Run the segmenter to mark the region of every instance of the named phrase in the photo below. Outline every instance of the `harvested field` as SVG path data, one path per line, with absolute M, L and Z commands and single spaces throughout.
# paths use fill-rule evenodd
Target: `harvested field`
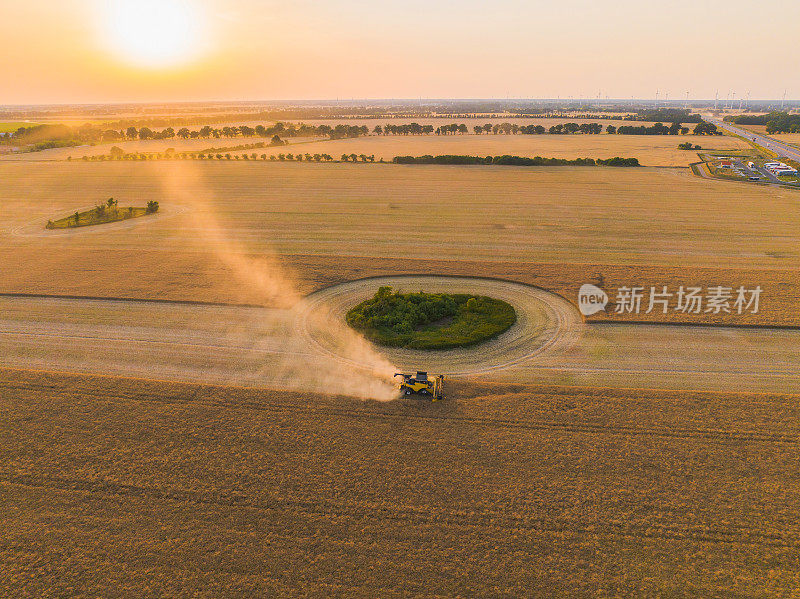
M 798 586 L 797 464 L 800 330 L 583 323 L 573 305 L 580 283 L 604 281 L 606 285 L 762 285 L 765 294 L 760 314 L 680 316 L 700 324 L 799 325 L 797 194 L 773 188 L 735 186 L 668 169 L 403 167 L 384 165 L 4 162 L 0 164 L 0 264 L 0 292 L 92 296 L 106 299 L 0 296 L 0 489 L 0 595 L 124 595 L 445 596 L 786 594 Z M 484 288 L 485 294 L 507 299 L 522 316 L 504 342 L 425 360 L 449 375 L 444 403 L 358 401 L 351 396 L 375 397 L 351 353 L 327 344 L 325 320 L 376 289 L 375 275 L 408 285 L 397 273 L 480 276 L 493 280 L 428 278 L 426 288 Z M 127 204 L 158 200 L 158 216 L 84 230 L 43 231 L 47 217 L 112 196 Z M 269 273 L 284 264 L 288 297 L 318 290 L 294 312 L 269 295 Z M 372 363 L 416 369 L 422 356 L 394 351 L 378 355 Z M 548 326 L 526 328 L 526 314 Z M 253 306 L 213 305 L 201 302 L 248 302 Z
M 322 138 L 285 138 L 291 144 L 287 147 L 270 147 L 235 151 L 231 154 L 253 153 L 271 155 L 291 153 L 328 153 L 338 160 L 342 154 L 364 154 L 388 161 L 398 155 L 448 154 L 537 156 L 572 159 L 587 158 L 636 157 L 644 166 L 685 167 L 698 160 L 696 153 L 679 150 L 677 144 L 685 142 L 700 145 L 703 149 L 724 150 L 748 149 L 750 145 L 732 136 L 714 137 L 689 135 L 683 136 L 597 135 L 475 135 L 471 133 L 472 124 L 484 124 L 486 120 L 436 120 L 437 125 L 455 122 L 468 124 L 470 131 L 469 135 L 375 136 L 337 140 Z M 269 141 L 262 138 L 234 138 L 230 139 L 180 139 L 133 141 L 124 141 L 72 148 L 61 148 L 26 154 L 14 155 L 14 159 L 31 160 L 65 160 L 69 155 L 73 160 L 86 156 L 108 154 L 112 146 L 117 146 L 128 152 L 163 152 L 170 147 L 177 152 L 198 152 L 205 149 Z M 513 122 L 523 125 L 539 124 L 548 127 L 567 120 L 537 119 L 491 119 L 487 122 Z M 597 121 L 605 125 L 653 125 L 649 123 L 617 121 Z M 386 122 L 354 120 L 347 124 L 372 127 Z
M 575 308 L 563 299 L 534 288 L 500 281 L 418 277 L 412 278 L 392 277 L 346 283 L 315 294 L 297 311 L 269 308 L 218 306 L 130 301 L 0 297 L 0 366 L 89 373 L 107 373 L 148 378 L 243 385 L 359 395 L 359 389 L 350 384 L 364 365 L 331 335 L 328 319 L 343 325 L 344 311 L 383 282 L 408 287 L 472 289 L 486 290 L 514 305 L 520 320 L 501 337 L 472 348 L 433 352 L 378 347 L 388 366 L 407 371 L 423 367 L 448 375 L 525 383 L 550 383 L 608 387 L 770 391 L 787 392 L 800 388 L 800 331 L 662 326 L 583 324 Z
M 254 260 L 276 254 L 289 268 L 302 292 L 351 279 L 398 273 L 473 275 L 514 280 L 551 289 L 574 301 L 579 286 L 601 275 L 609 286 L 640 285 L 763 286 L 763 310 L 754 317 L 715 316 L 712 321 L 734 324 L 800 324 L 797 309 L 800 261 L 797 194 L 792 191 L 703 180 L 684 173 L 653 169 L 458 167 L 371 165 L 305 165 L 177 163 L 139 164 L 39 164 L 5 163 L 0 166 L 0 191 L 5 213 L 0 228 L 0 260 L 10 266 L 0 279 L 0 291 L 98 296 L 262 303 L 266 300 L 233 276 L 230 265 L 219 254 L 219 240 L 207 237 L 207 219 L 215 218 L 227 238 Z M 42 228 L 52 214 L 67 213 L 113 194 L 120 202 L 141 203 L 157 198 L 161 207 L 156 217 L 83 230 L 50 233 Z M 186 180 L 185 190 L 166 187 L 176 177 Z M 690 321 L 707 321 L 709 316 L 687 317 Z
M 209 250 L 199 219 L 217 215 L 227 235 L 250 253 L 274 249 L 280 254 L 362 255 L 385 257 L 480 259 L 626 263 L 718 267 L 800 267 L 797 195 L 791 191 L 757 186 L 746 187 L 699 179 L 686 171 L 576 167 L 456 167 L 377 165 L 175 163 L 51 164 L 3 163 L 0 167 L 0 195 L 4 203 L 1 246 L 97 250 L 159 250 L 174 253 Z M 158 200 L 162 208 L 185 206 L 187 213 L 139 226 L 127 234 L 105 234 L 97 229 L 49 244 L 26 233 L 30 222 L 45 222 L 50 215 L 108 197 L 110 190 L 121 203 Z M 417 224 L 411 229 L 403 225 L 412 220 Z
M 798 396 L 654 392 L 513 385 L 499 387 L 463 383 L 450 387 L 457 399 L 430 406 L 406 401 L 385 405 L 333 397 L 116 379 L 0 371 L 3 418 L 0 427 L 2 528 L 0 593 L 10 596 L 241 595 L 454 596 L 642 596 L 785 596 L 797 589 L 798 514 Z
M 744 141 L 734 137 L 670 136 L 604 135 L 485 135 L 422 137 L 371 136 L 363 139 L 348 139 L 314 144 L 314 152 L 326 152 L 338 158 L 342 154 L 358 154 L 375 155 L 376 159 L 390 160 L 397 155 L 439 155 L 446 154 L 492 156 L 505 154 L 532 157 L 536 156 L 568 159 L 589 158 L 636 157 L 643 166 L 685 167 L 697 160 L 697 154 L 678 149 L 678 143 L 688 142 L 716 150 L 743 149 L 748 147 Z

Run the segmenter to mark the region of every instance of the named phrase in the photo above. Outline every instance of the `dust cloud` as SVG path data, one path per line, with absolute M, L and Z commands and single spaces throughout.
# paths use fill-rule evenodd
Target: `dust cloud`
M 192 163 L 171 163 L 163 175 L 164 206 L 173 202 L 190 208 L 185 218 L 191 219 L 193 228 L 207 250 L 226 265 L 232 274 L 232 280 L 216 281 L 218 285 L 236 286 L 234 290 L 246 289 L 265 306 L 286 311 L 293 315 L 292 325 L 281 332 L 280 340 L 284 353 L 281 358 L 266 365 L 255 376 L 283 388 L 324 392 L 382 401 L 397 399 L 398 391 L 392 380 L 395 367 L 377 352 L 363 337 L 342 322 L 331 319 L 320 313 L 315 314 L 312 322 L 304 323 L 324 335 L 329 347 L 332 339 L 335 350 L 331 355 L 313 351 L 313 344 L 298 324 L 305 301 L 296 284 L 296 279 L 281 263 L 276 253 L 249 255 L 246 247 L 225 229 L 213 200 L 215 192 L 204 182 L 202 170 Z M 230 335 L 248 343 L 254 349 L 269 341 L 261 336 L 262 323 L 244 322 L 235 330 L 229 331 Z M 250 318 L 269 318 L 269 312 L 252 311 Z

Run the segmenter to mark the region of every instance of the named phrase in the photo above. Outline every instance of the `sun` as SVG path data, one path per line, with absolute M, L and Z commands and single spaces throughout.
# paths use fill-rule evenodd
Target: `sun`
M 184 0 L 107 0 L 102 4 L 103 18 L 103 34 L 109 50 L 121 60 L 135 66 L 146 68 L 167 68 L 186 64 L 198 58 L 203 48 L 201 14 L 196 6 Z

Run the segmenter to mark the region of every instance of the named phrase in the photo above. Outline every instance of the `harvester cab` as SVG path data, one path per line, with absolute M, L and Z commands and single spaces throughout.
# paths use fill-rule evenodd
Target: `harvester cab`
M 437 401 L 443 399 L 443 387 L 444 375 L 438 375 L 429 377 L 427 372 L 418 371 L 414 374 L 394 373 L 395 377 L 399 376 L 403 379 L 398 388 L 407 396 L 417 395 L 428 398 L 432 401 Z

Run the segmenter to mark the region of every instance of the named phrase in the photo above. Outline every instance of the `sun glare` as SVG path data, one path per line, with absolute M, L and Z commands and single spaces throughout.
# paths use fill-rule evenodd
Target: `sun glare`
M 109 48 L 118 58 L 133 65 L 146 68 L 168 68 L 188 63 L 197 58 L 202 50 L 201 15 L 196 7 L 184 0 L 108 0 L 102 4 L 105 15 L 103 33 L 107 40 Z

